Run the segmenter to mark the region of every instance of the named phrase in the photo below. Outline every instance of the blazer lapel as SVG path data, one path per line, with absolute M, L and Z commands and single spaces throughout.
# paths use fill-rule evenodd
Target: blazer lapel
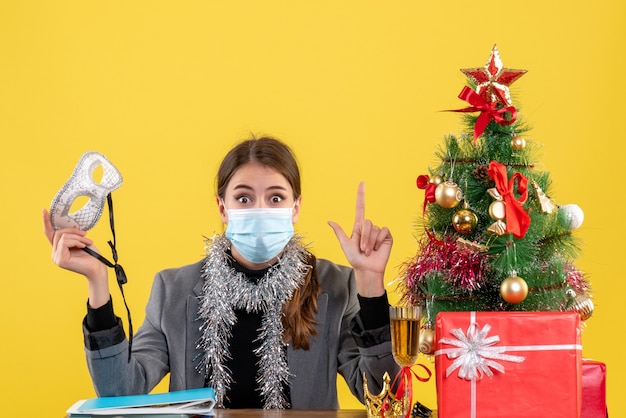
M 323 293 L 318 298 L 318 311 L 316 316 L 318 335 L 312 336 L 310 350 L 296 350 L 289 344 L 287 352 L 289 369 L 293 377 L 290 385 L 290 389 L 292 400 L 292 405 L 300 405 L 303 399 L 310 398 L 310 392 L 316 390 L 316 376 L 319 376 L 318 364 L 326 347 L 325 341 L 327 337 L 325 334 L 328 330 L 326 320 L 328 305 L 328 293 Z M 293 378 L 300 380 L 298 385 L 293 385 Z
M 198 319 L 198 298 L 202 292 L 203 279 L 199 279 L 193 290 L 194 294 L 187 297 L 187 303 L 186 322 L 187 326 L 186 335 L 186 351 L 185 355 L 186 375 L 186 385 L 188 389 L 204 387 L 204 375 L 195 369 L 199 361 L 200 350 L 196 349 L 197 343 L 201 336 Z

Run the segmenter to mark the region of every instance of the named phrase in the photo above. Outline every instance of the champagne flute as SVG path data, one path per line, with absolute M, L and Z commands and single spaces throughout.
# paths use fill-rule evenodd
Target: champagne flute
M 397 364 L 403 368 L 412 366 L 417 360 L 419 353 L 419 339 L 421 315 L 421 310 L 419 306 L 390 306 L 389 310 L 391 329 L 392 355 Z M 412 402 L 409 392 L 406 388 L 412 382 L 405 382 L 405 388 L 402 401 L 403 410 L 401 415 L 405 416 L 407 412 L 411 410 Z M 400 379 L 411 379 L 410 373 L 403 373 Z

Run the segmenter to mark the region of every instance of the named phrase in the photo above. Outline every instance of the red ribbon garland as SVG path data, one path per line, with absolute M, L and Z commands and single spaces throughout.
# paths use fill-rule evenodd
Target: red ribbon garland
M 504 165 L 496 161 L 491 161 L 488 170 L 489 175 L 495 182 L 496 188 L 501 195 L 505 203 L 507 231 L 511 233 L 519 239 L 524 237 L 530 225 L 530 218 L 527 212 L 523 209 L 522 205 L 526 202 L 528 195 L 528 179 L 517 171 L 507 182 L 507 171 Z M 515 179 L 519 183 L 516 191 L 521 196 L 517 199 L 513 192 L 515 189 Z
M 403 399 L 406 390 L 409 398 L 412 402 L 412 375 L 415 376 L 418 381 L 423 382 L 430 380 L 432 373 L 429 368 L 422 364 L 418 363 L 412 366 L 403 366 L 393 379 L 390 389 L 394 387 L 396 382 L 400 379 L 395 395 L 396 399 Z M 421 377 L 411 368 L 415 366 L 419 366 L 427 372 L 428 377 Z M 411 413 L 411 409 L 410 407 L 404 417 L 409 418 Z M 384 418 L 384 410 L 387 408 L 383 408 L 381 412 L 383 417 Z M 388 409 L 388 404 L 386 406 Z
M 509 106 L 501 108 L 497 107 L 498 103 L 494 102 L 488 103 L 485 98 L 476 93 L 473 89 L 465 86 L 458 97 L 473 106 L 462 109 L 450 110 L 456 112 L 471 112 L 480 111 L 481 113 L 478 118 L 474 127 L 474 144 L 476 144 L 476 140 L 484 131 L 491 120 L 495 120 L 495 122 L 502 126 L 509 125 L 515 122 L 517 116 L 517 112 L 515 106 Z
M 424 215 L 427 203 L 431 203 L 435 202 L 435 190 L 437 186 L 435 184 L 431 183 L 428 175 L 421 175 L 417 177 L 416 183 L 418 188 L 425 190 L 425 196 L 423 206 L 423 213 Z

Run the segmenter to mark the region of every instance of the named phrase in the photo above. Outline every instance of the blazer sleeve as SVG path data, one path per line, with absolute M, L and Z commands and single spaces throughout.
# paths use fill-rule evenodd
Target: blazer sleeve
M 341 314 L 339 344 L 337 359 L 338 372 L 345 380 L 352 393 L 362 402 L 364 402 L 363 373 L 367 375 L 369 390 L 373 393 L 379 393 L 382 389 L 383 376 L 387 372 L 392 378 L 399 371 L 399 367 L 393 358 L 391 351 L 391 341 L 389 324 L 373 329 L 365 329 L 359 315 L 360 306 L 356 289 L 356 284 L 353 269 L 345 269 L 345 276 L 341 278 L 337 277 L 331 278 L 333 283 L 328 285 L 335 288 L 340 285 L 343 289 L 338 292 L 345 300 L 337 305 L 344 306 Z
M 133 338 L 132 357 L 128 360 L 128 341 L 123 334 L 120 321 L 117 327 L 107 330 L 90 333 L 84 326 L 85 340 L 93 342 L 86 346 L 86 353 L 87 363 L 97 395 L 102 396 L 116 396 L 149 393 L 169 371 L 168 352 L 166 338 L 160 327 L 162 317 L 166 288 L 161 272 L 155 278 L 146 310 L 145 320 Z M 98 348 L 98 344 L 93 344 L 94 340 L 103 342 L 99 346 L 104 348 Z M 106 342 L 122 340 L 112 345 Z

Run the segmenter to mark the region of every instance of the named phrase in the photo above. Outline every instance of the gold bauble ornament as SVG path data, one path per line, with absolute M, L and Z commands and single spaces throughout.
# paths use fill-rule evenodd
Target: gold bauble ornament
M 421 353 L 429 355 L 433 355 L 435 351 L 435 331 L 430 328 L 425 328 L 421 330 L 419 338 L 419 349 Z
M 435 199 L 437 203 L 441 206 L 445 208 L 451 208 L 455 207 L 460 203 L 463 198 L 463 194 L 459 186 L 455 183 L 449 180 L 438 185 L 435 190 Z
M 511 139 L 510 145 L 513 150 L 520 151 L 524 149 L 526 145 L 526 141 L 523 137 L 516 135 Z
M 521 302 L 527 297 L 528 293 L 528 286 L 526 282 L 523 278 L 519 277 L 515 274 L 511 275 L 513 276 L 508 277 L 502 281 L 500 289 L 500 293 L 503 299 L 507 302 L 512 304 L 516 304 Z
M 429 178 L 429 183 L 433 184 L 436 186 L 443 182 L 444 181 L 441 175 L 436 175 Z
M 574 299 L 573 305 L 568 310 L 578 312 L 582 321 L 586 321 L 588 319 L 592 316 L 594 310 L 594 306 L 593 302 L 589 296 L 582 294 L 578 294 Z
M 457 232 L 464 234 L 468 234 L 472 232 L 478 223 L 478 218 L 476 214 L 466 207 L 458 211 L 453 215 L 452 222 L 453 226 Z

